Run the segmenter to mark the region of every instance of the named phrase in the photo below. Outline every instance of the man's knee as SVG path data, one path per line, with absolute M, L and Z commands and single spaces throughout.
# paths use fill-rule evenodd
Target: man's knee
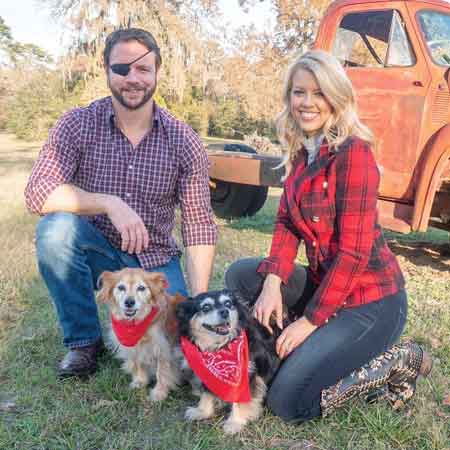
M 36 228 L 36 244 L 38 257 L 41 257 L 48 253 L 57 254 L 64 247 L 70 246 L 76 239 L 77 233 L 83 223 L 84 219 L 72 213 L 60 212 L 56 212 L 44 216 L 39 222 Z

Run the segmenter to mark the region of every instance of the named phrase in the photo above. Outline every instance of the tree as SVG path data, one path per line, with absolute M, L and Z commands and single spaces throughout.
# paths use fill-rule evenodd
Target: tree
M 10 28 L 0 15 L 0 56 L 3 55 L 3 65 L 11 65 L 15 67 L 25 64 L 35 66 L 39 66 L 48 64 L 52 62 L 51 56 L 41 48 L 32 43 L 20 43 L 14 40 Z

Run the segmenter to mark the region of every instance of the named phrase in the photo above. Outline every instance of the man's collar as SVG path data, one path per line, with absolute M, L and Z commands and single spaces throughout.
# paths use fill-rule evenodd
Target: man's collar
M 115 117 L 115 113 L 112 101 L 112 97 L 109 97 L 109 101 L 107 102 L 106 111 L 106 118 L 111 128 L 115 128 L 116 126 Z M 161 109 L 153 99 L 153 127 L 158 127 L 162 119 L 161 116 Z

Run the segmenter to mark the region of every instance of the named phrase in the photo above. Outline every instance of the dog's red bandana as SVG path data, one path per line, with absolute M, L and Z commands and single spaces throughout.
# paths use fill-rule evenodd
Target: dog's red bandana
M 120 344 L 126 347 L 132 347 L 136 345 L 143 336 L 159 311 L 159 308 L 153 307 L 149 314 L 141 321 L 129 320 L 118 320 L 112 314 L 111 316 L 112 328 Z
M 248 342 L 246 333 L 243 330 L 240 335 L 223 348 L 213 352 L 202 352 L 190 340 L 185 337 L 181 337 L 181 348 L 191 368 L 209 390 L 222 400 L 228 402 L 234 402 L 243 403 L 251 401 L 248 370 L 249 360 Z

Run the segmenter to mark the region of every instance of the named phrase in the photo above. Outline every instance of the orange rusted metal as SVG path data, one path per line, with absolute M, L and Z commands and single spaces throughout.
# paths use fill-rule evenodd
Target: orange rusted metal
M 208 156 L 210 164 L 209 175 L 212 179 L 217 179 L 230 182 L 237 182 L 243 184 L 267 186 L 281 186 L 281 177 L 285 169 L 274 169 L 281 161 L 281 157 L 251 154 L 219 150 L 217 144 L 214 150 L 208 150 Z

